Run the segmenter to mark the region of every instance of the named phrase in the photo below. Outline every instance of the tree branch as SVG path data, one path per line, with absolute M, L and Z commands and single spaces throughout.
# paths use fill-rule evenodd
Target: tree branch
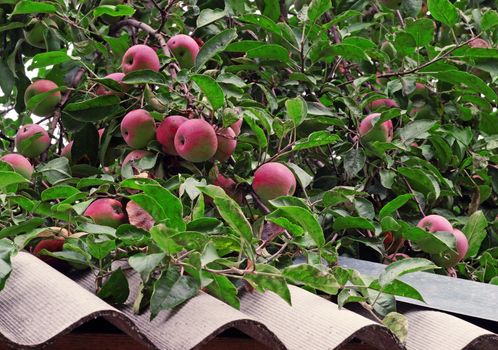
M 163 35 L 157 31 L 147 24 L 134 19 L 125 19 L 118 22 L 112 26 L 112 31 L 117 32 L 121 28 L 126 26 L 130 26 L 135 28 L 140 29 L 153 36 L 154 36 L 159 43 L 162 50 L 165 56 L 170 57 L 170 53 L 167 44 Z

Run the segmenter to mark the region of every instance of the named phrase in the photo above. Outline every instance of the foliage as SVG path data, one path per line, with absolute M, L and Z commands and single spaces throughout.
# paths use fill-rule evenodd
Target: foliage
M 1 144 L 5 154 L 14 151 L 13 139 L 20 126 L 34 122 L 47 126 L 53 144 L 36 160 L 34 176 L 29 182 L 3 161 L 0 165 L 0 263 L 0 287 L 10 275 L 10 256 L 21 249 L 34 249 L 46 227 L 65 227 L 71 234 L 65 238 L 63 251 L 42 250 L 43 254 L 65 261 L 73 268 L 95 270 L 99 295 L 116 304 L 125 302 L 129 292 L 125 266 L 112 271 L 113 262 L 127 263 L 143 280 L 134 304 L 137 313 L 149 306 L 153 315 L 182 303 L 203 290 L 238 308 L 237 291 L 243 288 L 275 292 L 291 304 L 288 282 L 319 293 L 338 294 L 338 303 L 360 302 L 381 317 L 395 311 L 394 294 L 423 300 L 417 291 L 397 278 L 406 273 L 424 270 L 451 274 L 487 283 L 497 283 L 498 267 L 497 204 L 498 196 L 498 137 L 496 44 L 498 17 L 493 1 L 404 0 L 397 10 L 384 5 L 386 1 L 346 0 L 279 1 L 199 0 L 138 0 L 98 5 L 98 1 L 20 1 L 0 2 L 0 35 L 3 43 L 0 64 L 3 113 L 0 118 Z M 164 153 L 155 139 L 145 147 L 152 153 L 134 165 L 121 166 L 129 150 L 118 128 L 124 114 L 138 108 L 147 109 L 158 123 L 170 114 L 203 119 L 224 128 L 243 118 L 242 131 L 237 138 L 237 148 L 229 160 L 192 163 Z M 251 188 L 254 171 L 268 161 L 284 163 L 298 180 L 295 194 L 263 202 Z M 23 96 L 33 74 L 54 81 L 62 89 L 62 100 L 54 113 L 44 119 L 30 115 Z M 465 233 L 470 247 L 464 260 L 448 270 L 438 268 L 442 257 L 457 253 L 453 235 L 427 233 L 415 225 L 427 213 L 442 214 Z M 162 70 L 136 70 L 124 76 L 128 91 L 105 75 L 119 71 L 124 52 L 136 43 L 146 43 L 159 53 Z M 140 210 L 127 209 L 130 221 L 115 228 L 95 224 L 82 213 L 95 198 L 115 198 L 124 204 L 133 199 Z M 193 68 L 182 70 L 165 45 L 167 39 L 182 32 L 204 41 Z M 359 130 L 360 121 L 373 110 L 373 101 L 389 97 L 397 106 L 381 107 L 375 126 L 391 121 L 395 127 L 393 141 L 363 138 Z M 339 253 L 391 264 L 379 278 L 371 279 L 336 265 Z M 50 18 L 56 25 L 45 26 L 42 47 L 33 47 L 24 38 L 33 22 Z M 236 182 L 231 188 L 215 186 L 218 173 Z M 385 322 L 403 333 L 399 314 L 391 314 Z M 468 45 L 477 36 L 487 41 L 491 48 L 474 48 Z M 96 87 L 100 84 L 121 94 L 96 96 Z M 63 145 L 72 140 L 70 155 L 61 156 Z M 98 128 L 106 128 L 99 142 Z

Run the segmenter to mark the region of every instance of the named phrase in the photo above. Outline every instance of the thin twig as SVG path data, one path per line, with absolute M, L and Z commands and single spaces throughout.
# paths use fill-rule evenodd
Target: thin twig
M 124 19 L 124 20 L 117 22 L 112 28 L 114 32 L 118 31 L 121 27 L 129 26 L 140 29 L 153 36 L 154 36 L 159 43 L 162 50 L 165 56 L 170 57 L 170 53 L 165 39 L 163 35 L 157 31 L 147 24 L 134 19 Z

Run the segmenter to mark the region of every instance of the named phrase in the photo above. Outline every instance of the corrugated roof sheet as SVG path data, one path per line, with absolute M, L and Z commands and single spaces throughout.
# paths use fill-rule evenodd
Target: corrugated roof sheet
M 458 318 L 444 313 L 420 309 L 410 310 L 404 313 L 409 321 L 409 334 L 406 347 L 398 342 L 397 338 L 385 327 L 353 311 L 338 308 L 336 304 L 297 287 L 291 287 L 293 306 L 287 304 L 273 293 L 262 294 L 245 292 L 241 297 L 241 309 L 237 310 L 207 294 L 201 293 L 174 311 L 162 311 L 156 319 L 149 321 L 150 314 L 133 315 L 130 304 L 119 310 L 93 295 L 93 276 L 89 273 L 77 275 L 72 279 L 62 274 L 28 253 L 19 253 L 13 260 L 13 272 L 5 288 L 0 294 L 0 338 L 16 349 L 40 347 L 93 318 L 103 317 L 132 337 L 155 349 L 175 350 L 199 348 L 228 328 L 236 328 L 274 349 L 335 349 L 355 338 L 381 349 L 435 350 L 470 349 L 498 349 L 498 335 Z M 139 279 L 131 277 L 131 296 Z

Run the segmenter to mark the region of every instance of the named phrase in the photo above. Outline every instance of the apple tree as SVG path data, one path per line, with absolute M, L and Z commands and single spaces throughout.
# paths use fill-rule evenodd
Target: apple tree
M 0 244 L 0 287 L 9 281 L 11 257 L 23 248 L 68 274 L 73 269 L 91 269 L 96 277 L 96 294 L 111 302 L 122 305 L 129 297 L 127 274 L 130 268 L 139 274 L 142 281 L 134 302 L 136 313 L 150 307 L 152 316 L 184 302 L 202 290 L 238 308 L 240 289 L 275 292 L 291 304 L 288 283 L 319 293 L 337 296 L 340 305 L 358 301 L 379 318 L 395 310 L 394 294 L 423 300 L 418 291 L 397 278 L 405 273 L 424 270 L 498 284 L 498 167 L 497 60 L 498 14 L 495 1 L 392 0 L 152 0 L 52 1 L 0 0 L 1 73 Z M 385 273 L 369 278 L 337 264 L 339 254 L 387 264 Z

